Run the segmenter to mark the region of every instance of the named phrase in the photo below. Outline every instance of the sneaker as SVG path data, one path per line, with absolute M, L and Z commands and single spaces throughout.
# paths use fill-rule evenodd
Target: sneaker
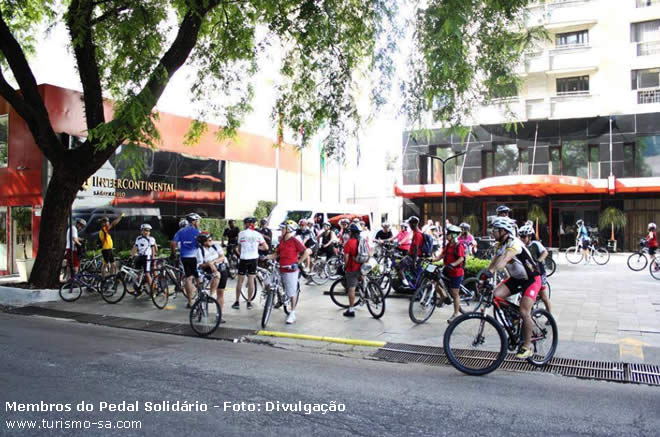
M 456 318 L 460 316 L 460 314 L 453 314 L 448 320 L 447 318 L 447 323 L 449 324 L 453 322 Z
M 247 302 L 247 309 L 252 309 L 253 306 L 251 302 Z
M 346 310 L 343 314 L 343 316 L 348 317 L 355 317 L 355 312 L 351 310 Z
M 516 355 L 515 357 L 518 359 L 526 359 L 532 356 L 533 352 L 531 348 L 527 348 L 523 346 L 522 346 L 519 351 Z
M 291 312 L 288 316 L 286 320 L 287 325 L 288 324 L 292 324 L 296 322 L 295 312 Z
M 240 309 L 240 304 L 237 300 L 232 306 L 231 308 L 234 309 Z

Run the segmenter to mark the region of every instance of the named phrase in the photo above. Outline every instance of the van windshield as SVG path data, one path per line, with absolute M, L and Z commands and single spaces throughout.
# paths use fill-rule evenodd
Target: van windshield
M 312 211 L 306 210 L 308 211 L 302 210 L 290 210 L 292 211 L 288 211 L 286 217 L 286 221 L 291 220 L 297 223 L 298 223 L 299 220 L 304 219 L 310 219 L 312 215 Z

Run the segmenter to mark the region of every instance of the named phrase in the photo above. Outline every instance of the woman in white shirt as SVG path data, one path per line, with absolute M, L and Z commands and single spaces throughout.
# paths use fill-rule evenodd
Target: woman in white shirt
M 196 237 L 199 245 L 196 256 L 197 258 L 198 269 L 213 276 L 210 285 L 210 290 L 211 296 L 217 300 L 222 311 L 224 300 L 224 291 L 228 277 L 228 272 L 225 260 L 224 252 L 220 245 L 214 244 L 209 232 L 201 232 Z M 220 323 L 225 323 L 222 319 Z

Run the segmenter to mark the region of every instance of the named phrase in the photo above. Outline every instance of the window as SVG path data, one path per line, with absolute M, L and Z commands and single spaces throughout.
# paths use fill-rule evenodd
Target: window
M 660 20 L 654 20 L 645 22 L 631 24 L 631 42 L 637 44 L 637 56 L 645 56 L 649 55 L 660 54 Z
M 519 173 L 522 174 L 530 174 L 530 154 L 529 149 L 520 149 L 519 152 Z
M 660 87 L 660 68 L 652 68 L 654 69 L 636 70 L 632 70 L 631 75 L 631 82 L 632 90 L 650 88 L 655 88 Z
M 447 161 L 445 165 L 446 177 L 446 182 L 447 184 L 456 182 L 460 176 L 460 170 L 462 166 L 462 160 L 465 156 L 460 156 L 460 157 Z M 435 184 L 442 184 L 442 162 L 434 159 L 429 159 L 429 165 L 431 169 L 431 181 Z M 455 154 L 448 145 L 443 147 L 436 147 L 434 155 L 439 157 L 445 159 Z
M 8 166 L 8 115 L 0 115 L 0 168 Z
M 580 31 L 557 34 L 556 37 L 556 48 L 564 48 L 579 47 L 588 45 L 589 41 L 588 34 L 588 30 L 582 30 Z
M 597 145 L 589 145 L 589 178 L 596 179 L 600 178 L 600 147 Z
M 557 95 L 566 94 L 588 94 L 589 90 L 589 76 L 579 76 L 577 77 L 561 78 L 556 80 Z
M 635 144 L 629 144 L 624 144 L 623 148 L 624 156 L 624 172 L 623 177 L 627 178 L 631 177 L 635 177 L 635 168 L 636 164 L 635 153 Z
M 576 176 L 584 178 L 588 178 L 587 150 L 587 146 L 585 143 L 578 141 L 568 141 L 563 144 L 561 149 L 562 161 L 561 165 L 562 169 L 562 175 L 571 176 Z
M 495 146 L 494 167 L 495 165 L 495 176 L 503 176 L 519 174 L 520 170 L 519 159 L 519 150 L 516 144 L 507 144 L 503 145 L 499 145 Z

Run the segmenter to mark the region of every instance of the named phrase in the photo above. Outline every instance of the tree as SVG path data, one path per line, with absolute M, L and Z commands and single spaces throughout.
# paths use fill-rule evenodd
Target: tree
M 537 238 L 540 238 L 539 231 L 539 224 L 546 224 L 548 220 L 546 215 L 542 207 L 537 204 L 533 204 L 528 213 L 528 219 L 535 222 L 535 226 L 536 234 Z
M 252 94 L 250 79 L 257 70 L 259 54 L 270 49 L 280 54 L 281 62 L 278 97 L 272 113 L 280 135 L 285 128 L 301 136 L 301 147 L 324 125 L 328 133 L 323 148 L 329 155 L 342 150 L 349 137 L 355 135 L 364 118 L 357 107 L 358 89 L 368 85 L 372 113 L 382 106 L 394 73 L 392 53 L 401 34 L 397 22 L 397 0 L 1 0 L 0 5 L 0 94 L 26 122 L 39 148 L 52 165 L 53 173 L 45 194 L 41 221 L 46 232 L 40 232 L 39 251 L 29 283 L 37 287 L 50 286 L 57 280 L 58 262 L 63 252 L 67 213 L 84 181 L 102 166 L 120 145 L 137 153 L 138 147 L 156 147 L 158 140 L 155 106 L 174 74 L 185 64 L 195 67 L 196 75 L 190 86 L 190 95 L 200 103 L 199 119 L 219 114 L 224 122 L 219 137 L 234 134 L 243 115 L 249 111 Z M 410 63 L 414 74 L 402 87 L 406 101 L 403 110 L 413 120 L 421 120 L 422 112 L 431 108 L 430 103 L 443 102 L 439 110 L 433 110 L 434 118 L 452 123 L 477 88 L 481 100 L 516 81 L 511 71 L 530 34 L 520 33 L 521 9 L 527 4 L 527 0 L 430 0 L 416 15 L 417 37 Z M 54 130 L 27 58 L 35 48 L 35 28 L 60 22 L 66 24 L 81 83 L 88 136 L 81 146 L 70 150 Z M 193 122 L 185 140 L 192 145 L 207 129 L 205 122 Z M 114 100 L 113 119 L 106 120 L 103 104 L 104 94 Z M 8 81 L 11 73 L 20 88 L 16 91 Z
M 609 225 L 611 228 L 611 233 L 610 242 L 615 240 L 614 234 L 615 230 L 621 229 L 626 225 L 627 221 L 625 214 L 620 210 L 616 208 L 612 207 L 607 207 L 601 214 L 599 220 L 599 227 L 602 229 Z

